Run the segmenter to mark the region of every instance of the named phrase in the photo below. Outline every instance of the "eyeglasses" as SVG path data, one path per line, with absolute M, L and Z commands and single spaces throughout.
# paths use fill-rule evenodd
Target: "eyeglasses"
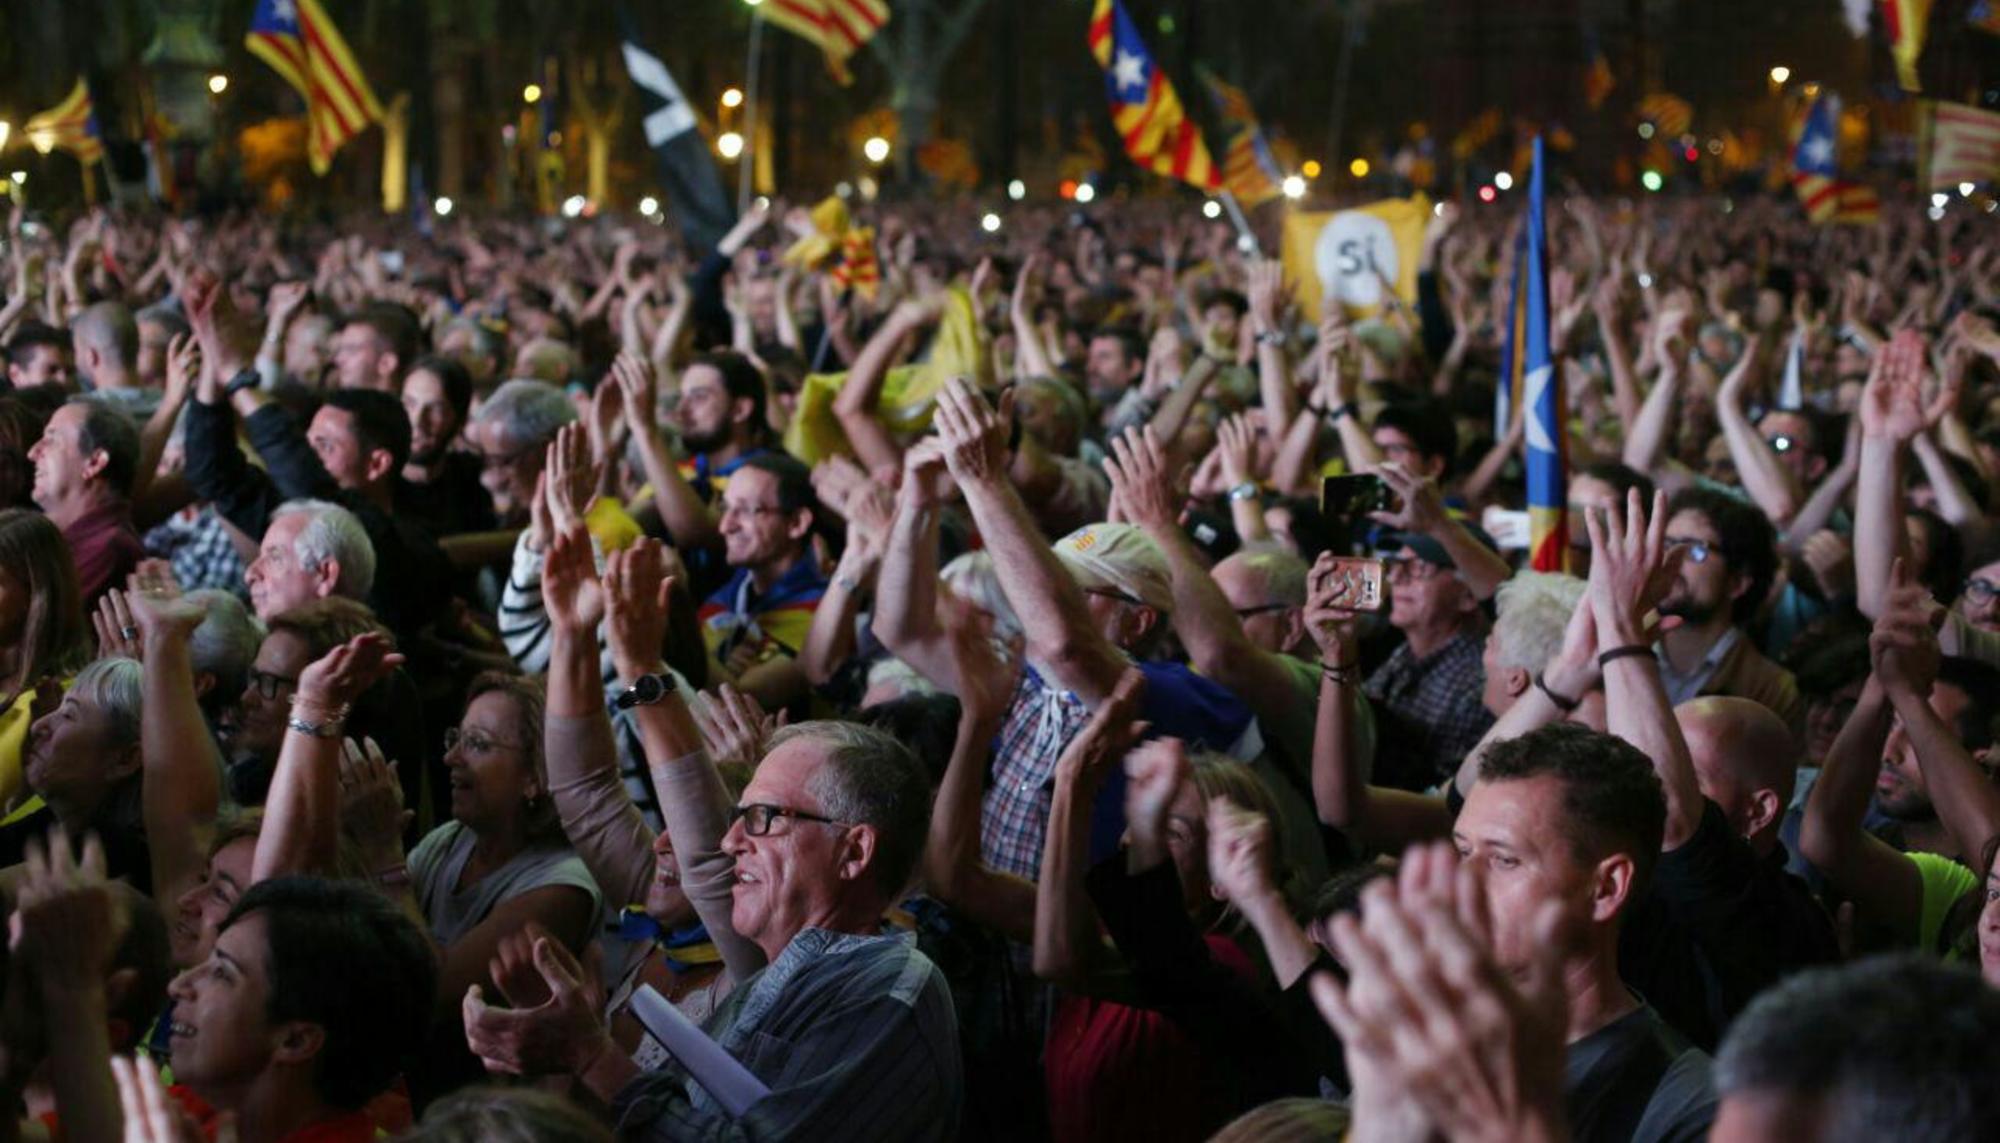
M 1427 561 L 1406 557 L 1392 557 L 1384 560 L 1384 579 L 1389 582 L 1422 582 L 1430 580 L 1440 573 L 1443 569 Z
M 1242 608 L 1233 609 L 1239 619 L 1245 619 L 1264 614 L 1286 610 L 1291 605 L 1279 602 L 1274 602 Z
M 1083 589 L 1086 595 L 1094 595 L 1105 598 L 1136 606 L 1150 606 L 1143 600 L 1124 592 L 1109 588 L 1092 587 Z
M 771 515 L 781 516 L 786 514 L 786 510 L 779 506 L 732 504 L 725 500 L 721 504 L 720 515 L 724 518 L 736 515 L 758 516 Z
M 791 818 L 803 821 L 846 827 L 849 823 L 801 810 L 764 803 L 753 803 L 730 807 L 727 823 L 732 826 L 740 821 L 746 835 L 756 837 L 768 835 L 774 821 L 779 818 Z
M 479 731 L 463 732 L 457 727 L 447 728 L 444 734 L 444 744 L 446 753 L 450 753 L 462 744 L 468 754 L 485 757 L 500 749 L 520 750 L 521 748 L 515 744 L 491 738 Z
M 263 671 L 251 666 L 246 673 L 246 680 L 263 699 L 270 700 L 277 698 L 280 687 L 295 687 L 298 682 L 297 678 L 278 675 Z
M 1971 578 L 1964 582 L 1962 591 L 1968 599 L 1982 604 L 1990 601 L 2000 594 L 2000 585 L 1983 578 Z
M 1687 553 L 1686 557 L 1689 562 L 1697 564 L 1706 563 L 1712 554 L 1722 554 L 1720 546 L 1703 541 L 1684 537 L 1676 537 L 1668 536 L 1665 541 L 1669 547 L 1684 549 Z

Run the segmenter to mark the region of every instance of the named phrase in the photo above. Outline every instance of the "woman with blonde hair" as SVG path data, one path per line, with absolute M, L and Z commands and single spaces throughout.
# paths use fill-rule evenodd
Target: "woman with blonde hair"
M 0 807 L 13 814 L 25 799 L 21 754 L 35 716 L 53 710 L 70 678 L 89 660 L 88 628 L 75 563 L 58 527 L 41 513 L 22 509 L 0 509 Z

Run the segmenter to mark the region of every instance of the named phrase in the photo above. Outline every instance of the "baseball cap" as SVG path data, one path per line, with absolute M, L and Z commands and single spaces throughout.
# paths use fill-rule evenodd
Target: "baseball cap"
M 1082 588 L 1118 595 L 1165 613 L 1172 611 L 1171 581 L 1164 555 L 1156 543 L 1139 528 L 1131 524 L 1099 522 L 1080 528 L 1057 541 L 1053 550 Z
M 1381 541 L 1382 549 L 1393 553 L 1398 547 L 1405 548 L 1416 558 L 1447 569 L 1456 569 L 1455 563 L 1444 545 L 1427 533 L 1403 532 L 1387 534 Z M 1459 523 L 1482 545 L 1493 551 L 1499 551 L 1497 543 L 1480 525 L 1469 519 L 1458 519 Z

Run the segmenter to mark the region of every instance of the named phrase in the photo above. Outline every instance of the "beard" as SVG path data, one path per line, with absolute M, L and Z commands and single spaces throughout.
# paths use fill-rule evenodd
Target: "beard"
M 707 453 L 715 451 L 728 444 L 730 439 L 730 428 L 725 424 L 710 430 L 683 429 L 681 436 L 683 443 L 692 453 Z
M 1687 591 L 1684 585 L 1676 584 L 1657 608 L 1662 617 L 1676 617 L 1682 619 L 1686 625 L 1695 626 L 1707 623 L 1723 611 L 1725 605 L 1698 600 Z

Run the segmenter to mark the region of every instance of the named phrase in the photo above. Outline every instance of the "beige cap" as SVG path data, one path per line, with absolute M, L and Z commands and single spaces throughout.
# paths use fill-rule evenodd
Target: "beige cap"
M 1095 523 L 1074 531 L 1054 544 L 1054 550 L 1081 587 L 1116 593 L 1168 614 L 1172 609 L 1171 580 L 1164 555 L 1158 545 L 1137 526 L 1120 523 Z

